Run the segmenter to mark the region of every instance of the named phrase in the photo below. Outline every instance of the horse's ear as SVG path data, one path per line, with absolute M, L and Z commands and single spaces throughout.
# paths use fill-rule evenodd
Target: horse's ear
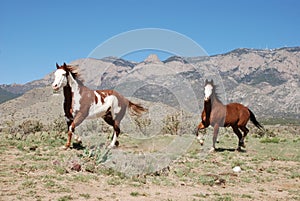
M 64 62 L 63 66 L 66 67 L 67 66 L 65 62 Z
M 211 83 L 213 86 L 213 79 L 211 79 Z
M 60 67 L 56 62 L 56 68 L 58 69 Z
M 205 86 L 208 82 L 208 81 L 206 78 L 205 82 Z

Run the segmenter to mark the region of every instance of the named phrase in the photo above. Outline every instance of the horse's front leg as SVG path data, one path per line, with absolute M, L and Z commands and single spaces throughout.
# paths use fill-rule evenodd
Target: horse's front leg
M 85 119 L 87 115 L 83 115 L 82 113 L 77 113 L 77 115 L 75 116 L 73 121 L 68 122 L 68 133 L 67 142 L 65 146 L 65 150 L 66 149 L 70 148 L 72 137 L 72 136 L 75 131 L 75 127 L 76 127 L 80 124 L 81 124 L 84 119 Z M 80 138 L 76 137 L 76 141 L 81 140 Z
M 202 120 L 197 127 L 195 131 L 195 135 L 198 136 L 199 134 L 199 130 L 205 129 L 206 128 Z
M 68 149 L 70 147 L 71 143 L 72 135 L 74 131 L 75 127 L 73 122 L 69 123 L 71 124 L 68 123 L 68 132 L 67 141 L 65 145 L 64 149 Z
M 215 124 L 214 127 L 213 141 L 213 145 L 210 151 L 215 151 L 216 147 L 215 148 L 215 144 L 217 140 L 219 129 L 219 125 L 217 124 Z

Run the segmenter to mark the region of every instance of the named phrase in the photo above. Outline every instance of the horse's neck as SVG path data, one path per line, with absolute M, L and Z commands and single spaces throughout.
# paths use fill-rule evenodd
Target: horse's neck
M 210 120 L 211 108 L 212 110 L 211 105 L 211 100 L 207 101 L 204 101 L 204 109 L 202 115 L 202 119 L 205 123 L 205 125 L 209 125 Z
M 213 95 L 211 99 L 211 103 L 213 108 L 217 107 L 221 107 L 219 106 L 224 107 L 225 107 L 225 106 L 219 99 L 216 95 Z
M 80 110 L 81 105 L 80 101 L 82 97 L 82 96 L 81 92 L 84 90 L 81 90 L 84 86 L 75 79 L 73 77 L 71 74 L 69 74 L 68 81 L 69 84 L 71 89 L 72 95 L 72 107 L 73 115 L 78 111 Z
M 204 110 L 207 116 L 208 115 L 209 116 L 211 112 L 211 101 L 204 101 Z
M 70 73 L 68 77 L 68 82 L 70 86 L 72 92 L 75 93 L 78 91 L 79 94 L 79 92 L 80 86 L 77 80 L 73 78 L 72 74 Z

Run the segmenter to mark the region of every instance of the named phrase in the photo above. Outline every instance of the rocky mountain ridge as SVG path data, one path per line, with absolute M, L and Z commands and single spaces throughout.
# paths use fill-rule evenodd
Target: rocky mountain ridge
M 156 55 L 151 55 L 142 62 L 138 63 L 114 57 L 109 57 L 101 59 L 91 59 L 93 58 L 80 59 L 70 63 L 79 66 L 85 84 L 91 88 L 98 89 L 115 88 L 126 96 L 132 96 L 149 101 L 156 102 L 160 102 L 175 107 L 180 107 L 191 111 L 202 110 L 203 86 L 205 79 L 213 79 L 218 86 L 218 94 L 224 103 L 233 102 L 239 102 L 244 104 L 253 110 L 255 114 L 261 117 L 272 118 L 300 118 L 300 47 L 290 47 L 271 50 L 263 50 L 240 48 L 227 53 L 208 57 L 189 57 L 187 58 L 176 56 L 171 57 L 164 61 L 160 61 Z M 0 86 L 0 88 L 12 92 L 23 93 L 33 88 L 49 86 L 53 79 L 53 75 L 49 74 L 45 78 L 31 82 L 22 86 Z M 1 107 L 6 107 L 13 108 L 14 100 L 0 105 L 1 112 L 4 111 Z M 23 96 L 18 99 L 24 99 Z

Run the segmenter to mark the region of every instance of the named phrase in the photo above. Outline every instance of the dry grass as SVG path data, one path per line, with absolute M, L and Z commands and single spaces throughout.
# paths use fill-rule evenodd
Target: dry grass
M 164 153 L 173 147 L 168 146 L 176 140 L 187 140 L 194 138 L 190 135 L 184 135 L 179 138 L 175 135 L 160 135 L 143 139 L 134 138 L 130 135 L 124 134 L 119 138 L 121 146 L 117 149 L 109 151 L 105 160 L 99 162 L 100 153 L 105 149 L 86 146 L 84 149 L 73 149 L 64 151 L 59 148 L 65 143 L 65 136 L 58 131 L 40 130 L 31 132 L 20 138 L 16 134 L 2 132 L 0 136 L 0 158 L 1 162 L 0 185 L 0 195 L 2 200 L 182 200 L 183 197 L 187 200 L 300 200 L 299 181 L 300 154 L 298 150 L 300 146 L 299 126 L 269 126 L 267 135 L 261 136 L 257 130 L 252 129 L 246 141 L 247 148 L 245 152 L 233 151 L 237 143 L 237 139 L 230 130 L 222 129 L 219 139 L 219 152 L 209 153 L 202 153 L 206 150 L 194 139 L 189 145 L 188 149 L 174 157 L 165 163 L 152 164 L 152 168 L 142 166 L 146 169 L 142 174 L 128 175 L 129 165 L 122 169 L 117 168 L 118 162 L 114 166 L 106 162 L 114 159 L 121 151 L 127 163 L 136 162 L 128 156 L 137 156 L 143 159 L 147 156 L 157 157 L 159 153 Z M 106 143 L 108 132 L 98 138 L 98 145 Z M 231 171 L 234 166 L 240 166 L 242 171 L 238 173 Z M 208 129 L 205 143 L 209 143 L 212 138 Z M 175 146 L 175 150 L 181 148 Z M 75 166 L 81 168 L 76 170 Z M 132 166 L 141 164 L 135 163 Z

